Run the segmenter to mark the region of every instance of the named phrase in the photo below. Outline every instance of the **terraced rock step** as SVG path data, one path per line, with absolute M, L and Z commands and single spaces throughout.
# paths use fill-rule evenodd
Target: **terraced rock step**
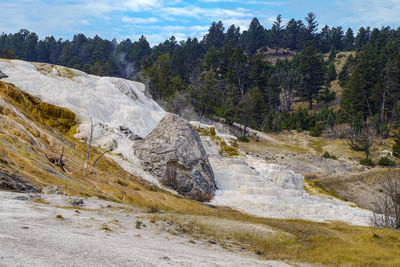
M 250 214 L 264 217 L 277 218 L 300 219 L 324 222 L 325 221 L 337 220 L 346 222 L 357 225 L 369 225 L 372 212 L 354 207 L 349 203 L 327 196 L 319 196 L 311 195 L 304 190 L 304 177 L 289 170 L 282 166 L 267 163 L 262 159 L 256 157 L 244 156 L 233 158 L 228 158 L 222 157 L 214 153 L 209 153 L 210 161 L 214 171 L 217 190 L 214 199 L 210 202 L 214 205 L 220 205 L 229 206 Z M 209 152 L 214 150 L 208 149 Z

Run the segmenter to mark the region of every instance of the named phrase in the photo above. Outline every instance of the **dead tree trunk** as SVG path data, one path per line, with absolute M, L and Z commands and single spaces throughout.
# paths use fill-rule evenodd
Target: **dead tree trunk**
M 48 155 L 46 154 L 47 159 L 52 163 L 57 166 L 64 172 L 66 171 L 64 164 L 63 158 L 64 152 L 64 148 L 65 146 L 63 145 L 62 151 L 59 157 L 58 157 L 54 155 Z
M 89 157 L 90 155 L 91 150 L 91 146 L 93 135 L 94 129 L 96 125 L 96 124 L 93 123 L 92 116 L 91 118 L 90 135 L 88 144 L 88 148 L 85 164 L 85 170 L 87 170 Z
M 63 145 L 62 151 L 60 156 L 58 160 L 58 164 L 56 165 L 61 166 L 62 162 L 63 164 L 63 160 L 64 150 L 65 146 Z

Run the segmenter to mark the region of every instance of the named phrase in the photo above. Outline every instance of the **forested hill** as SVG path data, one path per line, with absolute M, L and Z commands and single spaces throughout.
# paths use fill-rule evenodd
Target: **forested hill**
M 1 34 L 0 39 L 0 57 L 13 58 L 63 65 L 99 75 L 139 79 L 147 84 L 150 92 L 156 100 L 165 103 L 170 111 L 178 113 L 192 105 L 201 116 L 224 118 L 229 123 L 234 121 L 262 130 L 277 131 L 284 129 L 311 130 L 311 135 L 320 135 L 323 130 L 333 129 L 336 124 L 349 123 L 354 134 L 363 132 L 366 128 L 373 129 L 376 134 L 389 135 L 391 129 L 398 125 L 400 92 L 400 29 L 361 27 L 356 34 L 350 28 L 346 30 L 340 26 L 331 28 L 326 26 L 319 31 L 318 23 L 314 14 L 310 12 L 303 21 L 292 19 L 284 26 L 280 14 L 271 27 L 265 28 L 255 17 L 245 32 L 233 25 L 225 29 L 223 22 L 213 23 L 203 39 L 192 38 L 179 42 L 173 37 L 151 48 L 144 36 L 133 42 L 129 39 L 120 42 L 105 40 L 97 36 L 90 38 L 78 33 L 71 41 L 48 37 L 40 41 L 35 33 L 24 30 L 14 34 Z M 338 97 L 341 104 L 334 109 L 325 109 L 318 112 L 310 112 L 315 104 L 336 102 Z M 338 71 L 336 62 L 341 58 L 347 62 Z M 339 83 L 338 95 L 332 89 L 332 82 Z M 306 103 L 308 110 L 296 108 Z M 352 54 L 345 51 L 357 51 Z

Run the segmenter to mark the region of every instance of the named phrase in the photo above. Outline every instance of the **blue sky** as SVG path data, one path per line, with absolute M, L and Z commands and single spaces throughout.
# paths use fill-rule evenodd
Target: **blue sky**
M 0 0 L 0 32 L 12 33 L 24 28 L 37 33 L 40 38 L 51 35 L 65 39 L 71 39 L 75 33 L 81 33 L 93 37 L 96 33 L 103 38 L 111 39 L 115 37 L 119 41 L 128 38 L 135 40 L 142 34 L 146 36 L 149 42 L 153 45 L 163 41 L 173 35 L 180 40 L 189 37 L 200 37 L 206 33 L 210 25 L 214 21 L 222 20 L 226 28 L 233 23 L 244 31 L 253 17 L 257 17 L 264 26 L 269 28 L 278 14 L 282 15 L 283 19 L 287 20 L 291 18 L 303 19 L 310 10 L 315 13 L 320 26 L 325 25 L 351 27 L 356 31 L 363 25 L 379 27 L 388 25 L 397 28 L 400 24 L 400 0 L 272 0 L 268 1 L 254 0 L 199 0 L 195 1 L 179 0 L 166 1 L 162 0 L 70 0 L 66 1 L 56 0 Z

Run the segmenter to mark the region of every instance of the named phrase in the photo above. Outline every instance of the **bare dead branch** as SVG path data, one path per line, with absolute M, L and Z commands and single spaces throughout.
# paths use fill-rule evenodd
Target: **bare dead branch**
M 396 172 L 395 174 L 380 180 L 378 182 L 381 187 L 384 194 L 384 198 L 381 197 L 377 202 L 372 202 L 374 213 L 371 219 L 373 225 L 377 227 L 391 228 L 396 229 L 400 229 L 400 183 L 399 181 L 400 177 L 400 173 Z
M 97 158 L 94 162 L 91 169 L 91 172 L 93 172 L 95 166 L 99 159 L 103 157 L 105 154 L 109 152 L 109 150 L 104 151 L 98 158 L 97 156 Z

